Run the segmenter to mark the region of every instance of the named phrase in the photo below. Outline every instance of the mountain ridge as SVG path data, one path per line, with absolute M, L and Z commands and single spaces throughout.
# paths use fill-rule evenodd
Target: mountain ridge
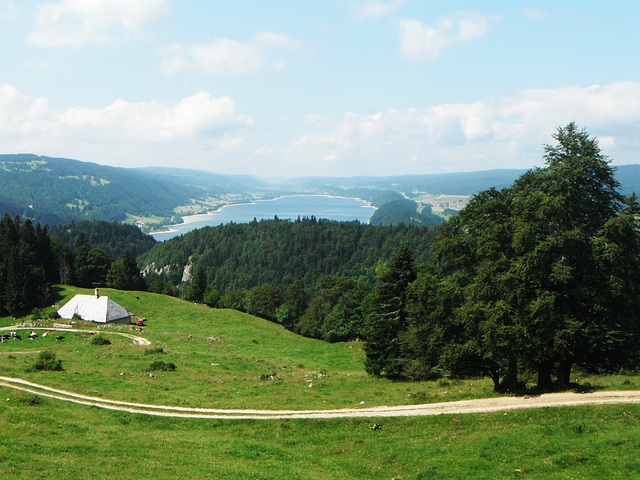
M 224 205 L 285 195 L 306 194 L 331 194 L 365 199 L 378 206 L 400 195 L 410 197 L 420 193 L 470 195 L 492 187 L 499 189 L 510 186 L 526 169 L 499 169 L 471 172 L 412 175 L 337 177 L 262 178 L 257 176 L 220 174 L 212 172 L 171 167 L 151 167 L 135 168 L 115 167 L 66 158 L 42 156 L 33 154 L 0 154 L 0 213 L 30 218 L 52 226 L 86 219 L 124 222 L 142 218 L 155 225 L 179 221 L 181 215 L 204 212 Z M 640 164 L 614 166 L 623 193 L 640 192 Z

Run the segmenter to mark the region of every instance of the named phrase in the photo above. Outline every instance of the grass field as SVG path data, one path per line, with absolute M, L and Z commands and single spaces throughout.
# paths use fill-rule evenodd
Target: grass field
M 498 413 L 414 418 L 303 420 L 213 420 L 160 418 L 75 405 L 4 388 L 0 390 L 0 478 L 129 478 L 322 479 L 541 478 L 640 478 L 640 462 L 638 458 L 640 405 L 540 409 Z M 141 335 L 152 342 L 151 347 L 134 345 L 129 339 L 107 334 L 111 345 L 92 345 L 91 335 L 66 333 L 63 342 L 53 337 L 0 343 L 0 373 L 42 384 L 107 399 L 192 407 L 287 409 L 321 409 L 430 402 L 493 396 L 491 382 L 483 379 L 413 383 L 375 379 L 364 374 L 362 343 L 329 344 L 296 336 L 275 324 L 233 311 L 217 310 L 149 293 L 100 290 L 137 315 L 149 319 Z M 638 377 L 612 376 L 574 379 L 584 386 L 607 389 L 639 389 Z M 63 362 L 63 371 L 29 371 L 40 351 L 53 351 Z M 176 371 L 151 371 L 151 363 L 159 360 L 177 365 Z M 59 292 L 65 301 L 78 292 L 91 293 L 67 287 Z M 127 331 L 130 327 L 111 327 L 105 331 Z M 1 325 L 10 325 L 14 319 L 2 319 Z

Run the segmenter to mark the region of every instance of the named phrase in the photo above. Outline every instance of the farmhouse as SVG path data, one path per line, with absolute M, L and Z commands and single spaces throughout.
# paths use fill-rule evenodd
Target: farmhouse
M 94 295 L 89 295 L 77 294 L 66 304 L 57 311 L 61 318 L 70 319 L 76 314 L 83 320 L 99 323 L 107 323 L 130 324 L 133 314 L 106 296 L 100 296 L 97 288 Z

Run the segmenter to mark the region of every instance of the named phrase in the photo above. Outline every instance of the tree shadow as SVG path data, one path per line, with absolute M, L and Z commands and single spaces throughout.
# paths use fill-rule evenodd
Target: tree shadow
M 538 396 L 549 393 L 561 393 L 565 392 L 582 393 L 591 393 L 596 391 L 605 390 L 603 386 L 592 385 L 589 383 L 581 384 L 572 382 L 567 385 L 562 386 L 558 385 L 554 385 L 550 387 L 526 386 L 513 392 L 508 392 L 518 396 Z
M 58 285 L 53 285 L 50 289 L 50 299 L 51 303 L 57 303 L 65 298 L 63 294 L 64 288 Z

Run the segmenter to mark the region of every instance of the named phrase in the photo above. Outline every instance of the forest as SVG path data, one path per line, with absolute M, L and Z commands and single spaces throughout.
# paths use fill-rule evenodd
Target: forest
M 420 212 L 418 204 L 415 201 L 404 198 L 390 201 L 381 205 L 374 213 L 370 221 L 371 225 L 396 225 L 400 224 L 409 225 L 421 225 L 429 227 L 434 227 L 444 222 L 443 218 L 432 213 L 431 205 L 425 205 Z
M 515 391 L 534 377 L 541 388 L 569 385 L 572 368 L 588 372 L 614 372 L 637 368 L 640 352 L 640 267 L 639 206 L 634 194 L 625 197 L 608 158 L 601 152 L 597 140 L 571 122 L 554 135 L 555 144 L 545 146 L 545 167 L 526 171 L 507 187 L 479 191 L 459 214 L 438 226 L 396 225 L 369 225 L 304 218 L 291 221 L 278 219 L 201 228 L 159 244 L 133 227 L 112 222 L 84 221 L 52 228 L 6 214 L 0 223 L 0 315 L 24 315 L 49 303 L 51 285 L 58 283 L 87 287 L 102 286 L 167 294 L 219 308 L 233 308 L 274 321 L 297 333 L 331 342 L 359 339 L 365 341 L 366 371 L 373 375 L 412 380 L 451 377 L 490 376 L 497 391 Z M 390 212 L 395 216 L 418 214 L 412 202 L 402 202 Z

